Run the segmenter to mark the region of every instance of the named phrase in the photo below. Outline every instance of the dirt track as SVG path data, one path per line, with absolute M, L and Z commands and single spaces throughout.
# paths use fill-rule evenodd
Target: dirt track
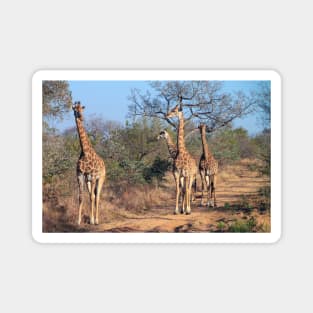
M 174 215 L 173 211 L 175 204 L 172 180 L 171 176 L 168 177 L 172 196 L 166 203 L 143 212 L 144 211 L 137 212 L 120 208 L 112 212 L 104 212 L 104 217 L 101 224 L 97 225 L 89 225 L 87 220 L 79 227 L 73 224 L 59 224 L 54 231 L 63 232 L 172 232 L 212 232 L 221 231 L 228 226 L 237 221 L 247 221 L 253 217 L 258 225 L 262 225 L 259 231 L 270 231 L 270 216 L 269 212 L 260 212 L 256 204 L 259 198 L 258 194 L 258 190 L 262 187 L 270 184 L 266 177 L 261 177 L 251 166 L 251 161 L 241 161 L 240 164 L 226 167 L 219 174 L 217 189 L 217 202 L 218 207 L 214 209 L 200 206 L 200 182 L 198 179 L 198 191 L 196 196 L 196 200 L 192 203 L 192 211 L 191 215 Z

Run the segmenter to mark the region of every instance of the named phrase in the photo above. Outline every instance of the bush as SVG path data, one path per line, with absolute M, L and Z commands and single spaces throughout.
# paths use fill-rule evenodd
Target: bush
M 222 221 L 220 221 L 219 223 L 218 221 L 217 228 L 219 232 L 224 232 L 224 231 L 226 228 L 226 224 Z
M 123 169 L 117 161 L 108 159 L 109 160 L 105 160 L 106 172 L 107 179 L 110 185 L 113 183 L 115 183 L 120 181 L 123 179 L 125 179 L 125 173 Z
M 231 127 L 227 127 L 227 128 L 220 130 L 213 134 L 209 140 L 209 144 L 216 159 L 219 160 L 220 164 L 229 164 L 242 158 L 251 158 L 255 157 L 256 149 L 255 143 L 253 141 L 249 136 L 247 130 L 242 128 L 232 129 Z
M 62 137 L 58 135 L 46 135 L 45 141 L 43 141 L 43 183 L 51 183 L 56 177 L 60 177 L 63 179 L 66 172 L 71 169 L 75 168 L 78 157 L 76 155 L 80 152 L 76 151 L 75 147 L 67 144 L 66 138 Z
M 120 165 L 123 175 L 123 180 L 127 181 L 128 184 L 134 185 L 139 184 L 143 184 L 146 182 L 144 178 L 143 173 L 145 168 L 145 164 L 141 161 L 133 160 L 128 159 L 121 162 Z
M 230 225 L 229 229 L 227 230 L 230 232 L 239 233 L 252 232 L 256 231 L 256 229 L 257 223 L 255 218 L 253 217 L 252 217 L 247 221 L 237 221 Z
M 150 167 L 146 167 L 143 172 L 143 175 L 146 181 L 150 183 L 154 180 L 156 181 L 157 185 L 163 180 L 165 176 L 167 171 L 171 168 L 171 163 L 167 160 L 163 160 L 159 157 L 157 156 L 153 163 Z
M 265 175 L 270 176 L 271 172 L 271 133 L 270 129 L 266 129 L 268 130 L 265 130 L 260 134 L 254 138 L 254 142 L 256 146 L 256 154 L 257 158 L 261 160 L 263 164 L 262 165 L 259 169 L 260 173 Z

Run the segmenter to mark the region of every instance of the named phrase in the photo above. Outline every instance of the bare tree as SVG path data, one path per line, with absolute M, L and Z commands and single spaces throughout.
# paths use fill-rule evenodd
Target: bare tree
M 223 82 L 219 81 L 151 81 L 150 85 L 152 89 L 144 94 L 137 89 L 133 89 L 129 98 L 130 101 L 129 110 L 131 116 L 141 116 L 156 117 L 165 121 L 177 130 L 177 121 L 168 118 L 167 114 L 177 103 L 183 111 L 186 123 L 195 119 L 206 125 L 207 132 L 212 132 L 229 124 L 236 118 L 240 117 L 250 112 L 250 110 L 255 102 L 254 98 L 250 97 L 239 91 L 234 94 L 226 93 L 222 88 Z

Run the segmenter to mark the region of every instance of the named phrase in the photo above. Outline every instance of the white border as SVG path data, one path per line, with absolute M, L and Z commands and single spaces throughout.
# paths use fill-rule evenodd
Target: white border
M 32 80 L 32 233 L 34 240 L 40 243 L 273 243 L 279 241 L 281 234 L 281 109 L 281 77 L 276 71 L 270 70 L 41 70 L 34 74 Z M 266 233 L 42 233 L 42 84 L 42 80 L 271 80 L 271 86 L 271 187 L 271 233 Z

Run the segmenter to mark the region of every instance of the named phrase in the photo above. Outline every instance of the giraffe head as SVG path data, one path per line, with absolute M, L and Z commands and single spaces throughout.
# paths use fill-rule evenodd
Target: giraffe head
M 179 105 L 176 105 L 166 116 L 166 118 L 170 118 L 173 117 L 178 116 L 183 113 L 182 112 L 179 108 Z
M 198 128 L 201 132 L 202 131 L 204 130 L 205 132 L 206 128 L 206 125 L 204 124 L 199 124 Z
M 202 123 L 200 125 L 199 123 L 198 129 L 199 129 L 201 133 L 210 133 L 212 132 L 212 128 L 211 128 L 208 126 Z
M 166 130 L 162 130 L 159 134 L 157 138 L 157 140 L 163 139 L 167 139 L 169 136 L 168 132 Z
M 83 111 L 85 108 L 85 106 L 83 106 L 79 103 L 81 102 L 79 101 L 77 102 L 75 102 L 72 106 L 72 110 L 73 108 L 75 118 L 81 120 L 79 121 L 83 121 Z

